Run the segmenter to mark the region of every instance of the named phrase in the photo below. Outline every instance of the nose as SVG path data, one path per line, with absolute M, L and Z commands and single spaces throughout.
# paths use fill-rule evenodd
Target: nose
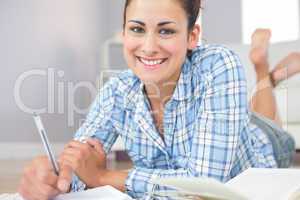
M 145 39 L 143 44 L 142 47 L 142 51 L 146 56 L 150 56 L 149 57 L 154 55 L 158 53 L 158 43 L 157 39 L 154 34 L 148 33 L 149 34 L 145 35 Z

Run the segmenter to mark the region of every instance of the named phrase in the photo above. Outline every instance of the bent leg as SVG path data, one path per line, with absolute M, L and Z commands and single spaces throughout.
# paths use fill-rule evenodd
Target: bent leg
M 275 67 L 273 71 L 271 73 L 272 79 L 275 86 L 283 80 L 287 79 L 292 76 L 298 73 L 300 73 L 300 52 L 295 52 L 291 53 L 280 61 Z
M 271 36 L 271 31 L 267 29 L 258 29 L 253 33 L 252 37 L 251 50 L 249 56 L 250 60 L 254 65 L 256 73 L 257 84 L 256 85 L 256 91 L 251 100 L 250 106 L 253 111 L 258 113 L 274 121 L 281 126 L 281 122 L 277 115 L 277 107 L 276 100 L 273 93 L 273 86 L 270 75 L 269 71 L 268 52 L 269 43 Z

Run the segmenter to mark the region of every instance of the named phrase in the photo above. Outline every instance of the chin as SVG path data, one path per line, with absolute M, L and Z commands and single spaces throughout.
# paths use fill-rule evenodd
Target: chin
M 137 75 L 143 83 L 160 83 L 164 80 L 156 74 L 151 74 L 153 75 L 145 75 L 139 76 Z

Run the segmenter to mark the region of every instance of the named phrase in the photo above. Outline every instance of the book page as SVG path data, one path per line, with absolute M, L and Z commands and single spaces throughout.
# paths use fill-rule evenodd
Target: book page
M 183 178 L 158 178 L 152 181 L 152 183 L 157 184 L 161 186 L 167 186 L 176 189 L 176 191 L 164 192 L 160 193 L 160 192 L 153 193 L 153 195 L 162 196 L 165 192 L 169 196 L 183 199 L 185 197 L 195 197 L 191 199 L 216 200 L 250 200 L 241 193 L 212 178 L 202 177 L 195 178 L 191 177 L 186 178 L 182 177 Z
M 233 189 L 237 190 L 248 197 L 252 200 L 265 200 L 269 199 L 284 200 L 288 200 L 293 196 L 297 196 L 295 192 L 300 189 L 300 169 L 262 169 L 250 168 L 228 182 L 225 184 Z M 295 200 L 293 198 L 290 200 Z

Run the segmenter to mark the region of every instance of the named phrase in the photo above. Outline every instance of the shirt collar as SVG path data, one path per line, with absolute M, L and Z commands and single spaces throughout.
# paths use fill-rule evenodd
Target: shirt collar
M 182 66 L 180 76 L 177 83 L 173 94 L 171 98 L 171 100 L 182 101 L 189 99 L 192 97 L 193 90 L 192 79 L 192 65 L 191 61 L 187 58 Z M 135 77 L 134 83 L 132 88 L 129 91 L 126 100 L 126 104 L 127 106 L 131 105 L 135 105 L 140 100 L 145 98 L 144 88 L 144 84 L 139 78 Z
M 136 107 L 136 103 L 140 102 L 143 96 L 143 85 L 139 78 L 135 76 L 134 75 L 134 80 L 132 85 L 128 88 L 127 95 L 125 99 L 125 107 L 128 108 Z
M 183 101 L 191 98 L 192 96 L 192 89 L 193 91 L 192 82 L 192 66 L 191 61 L 187 58 L 184 63 L 182 67 L 180 76 L 176 86 L 172 97 L 171 100 Z

